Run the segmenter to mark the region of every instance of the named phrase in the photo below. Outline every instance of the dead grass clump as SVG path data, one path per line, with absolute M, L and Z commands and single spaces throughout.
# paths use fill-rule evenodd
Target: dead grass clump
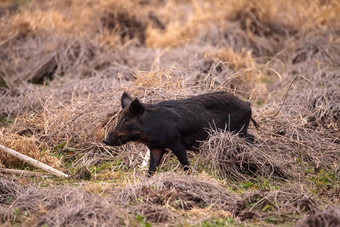
M 340 93 L 339 89 L 326 89 L 323 93 L 312 100 L 312 102 L 310 106 L 311 115 L 309 119 L 309 121 L 316 124 L 316 125 L 320 125 L 326 128 L 330 128 L 336 131 L 340 131 Z
M 201 143 L 200 152 L 200 158 L 210 171 L 215 175 L 222 178 L 230 177 L 241 180 L 247 180 L 259 177 L 271 177 L 281 179 L 285 179 L 292 174 L 288 172 L 286 160 L 282 154 L 279 154 L 260 142 L 260 141 L 254 144 L 248 144 L 243 138 L 239 138 L 238 136 L 225 131 L 217 130 L 219 131 L 211 131 L 208 140 Z
M 227 9 L 226 16 L 231 24 L 222 30 L 226 39 L 229 44 L 237 44 L 238 49 L 246 47 L 252 51 L 252 55 L 257 57 L 268 56 L 272 56 L 280 51 L 284 48 L 287 37 L 295 33 L 295 25 L 292 23 L 294 19 L 291 14 L 291 5 L 286 1 L 280 1 L 265 0 L 261 1 L 232 1 L 232 3 L 220 2 L 222 9 Z M 229 42 L 240 37 L 242 42 L 239 41 Z M 235 29 L 239 30 L 235 34 Z M 236 45 L 230 45 L 234 48 Z
M 0 102 L 0 115 L 3 119 L 7 118 L 8 121 L 12 121 L 13 117 L 19 114 L 23 114 L 32 109 L 36 109 L 39 108 L 39 100 L 36 99 L 36 95 L 34 95 L 38 92 L 32 90 L 27 87 L 24 91 L 16 90 L 10 90 L 6 88 L 2 90 L 0 90 L 0 98 L 3 102 Z
M 221 49 L 216 52 L 214 50 L 214 52 L 207 50 L 205 54 L 206 56 L 211 57 L 216 61 L 221 61 L 225 63 L 235 71 L 236 71 L 242 68 L 254 68 L 255 64 L 255 62 L 251 55 L 250 51 L 246 52 L 244 48 L 241 52 L 242 53 L 235 53 L 235 51 L 231 49 Z
M 104 29 L 105 29 L 112 33 L 118 34 L 121 38 L 123 44 L 128 43 L 135 42 L 140 45 L 144 45 L 146 41 L 147 35 L 147 28 L 152 28 L 164 30 L 165 26 L 161 21 L 159 15 L 160 11 L 164 11 L 165 5 L 163 2 L 152 2 L 124 1 L 101 1 L 96 8 L 100 11 L 102 15 L 100 18 L 101 23 Z
M 318 226 L 333 227 L 340 226 L 340 208 L 338 207 L 333 207 L 331 206 L 322 211 L 317 212 L 314 214 L 312 214 L 301 220 L 294 226 L 298 227 L 320 227 Z
M 149 204 L 143 204 L 135 206 L 133 206 L 129 208 L 130 212 L 132 212 L 143 216 L 147 222 L 156 223 L 174 223 L 177 218 L 175 214 L 168 208 L 162 205 L 155 204 L 151 204 L 147 203 Z
M 76 197 L 64 204 L 51 211 L 47 211 L 45 216 L 38 222 L 38 225 L 46 225 L 51 226 L 55 225 L 60 226 L 94 226 L 98 225 L 105 226 L 119 225 L 123 223 L 125 218 L 119 208 L 109 202 L 108 200 L 100 198 L 87 195 L 88 194 L 78 193 Z
M 6 46 L 0 55 L 10 55 L 10 57 L 2 63 L 5 76 L 4 79 L 8 87 L 15 88 L 24 82 L 30 82 L 36 84 L 45 84 L 50 82 L 53 78 L 64 76 L 73 78 L 77 76 L 79 80 L 81 78 L 92 76 L 94 70 L 101 70 L 103 62 L 107 59 L 103 57 L 99 60 L 97 59 L 99 55 L 104 56 L 109 54 L 103 49 L 101 49 L 98 43 L 83 37 L 81 38 L 70 35 L 60 36 L 53 36 L 49 35 L 30 39 L 25 41 L 17 41 Z M 91 69 L 84 68 L 84 65 L 91 65 Z M 18 52 L 11 54 L 10 54 L 15 48 Z
M 1 176 L 0 185 L 0 204 L 3 204 L 8 205 L 19 195 L 24 192 L 24 189 L 17 183 L 12 180 L 5 178 L 5 176 Z
M 8 135 L 0 131 L 0 144 L 19 152 L 30 157 L 42 162 L 53 167 L 60 167 L 61 163 L 61 160 L 54 156 L 52 156 L 50 150 L 43 148 L 36 138 L 23 136 L 22 135 L 12 134 Z M 11 155 L 5 153 L 1 151 L 0 156 L 1 163 L 7 167 L 16 168 L 22 168 L 28 164 L 19 159 Z
M 318 30 L 316 31 L 312 31 L 304 35 L 299 39 L 295 40 L 297 41 L 286 46 L 290 49 L 289 52 L 292 52 L 291 57 L 292 64 L 297 64 L 301 65 L 305 62 L 310 62 L 310 61 L 318 63 L 319 67 L 323 65 L 329 65 L 332 67 L 339 67 L 340 54 L 339 53 L 340 51 L 339 28 L 336 28 L 323 31 Z
M 78 189 L 73 187 L 61 187 L 40 189 L 35 187 L 27 187 L 18 194 L 17 197 L 12 200 L 8 206 L 3 221 L 16 221 L 30 225 L 68 226 L 69 225 L 73 226 L 77 225 L 86 226 L 93 226 L 97 225 L 106 226 L 118 225 L 125 222 L 124 221 L 129 215 L 124 214 L 120 209 L 108 201 L 108 200 L 85 193 Z
M 12 3 L 12 0 L 3 0 L 0 4 L 0 17 L 12 14 L 12 13 L 16 13 L 18 9 L 18 5 Z
M 162 88 L 166 90 L 175 90 L 179 89 L 184 88 L 184 81 L 181 80 L 172 75 L 174 68 L 170 68 L 164 71 L 163 70 L 158 72 L 158 71 L 143 72 L 139 71 L 137 75 L 135 75 L 136 80 L 134 81 L 137 86 L 146 88 L 147 87 L 157 89 Z
M 262 126 L 260 132 L 259 141 L 261 141 L 264 150 L 268 151 L 270 155 L 275 155 L 275 159 L 280 160 L 281 163 L 286 163 L 285 170 L 292 172 L 291 177 L 297 176 L 300 169 L 303 173 L 306 169 L 314 169 L 317 171 L 323 169 L 337 174 L 338 169 L 337 164 L 339 161 L 339 154 L 338 133 L 336 130 L 326 129 L 322 127 L 315 127 L 307 120 L 312 116 L 308 100 L 305 96 L 300 98 L 294 97 L 285 104 L 278 114 L 278 106 L 273 104 L 269 104 L 263 107 L 260 115 L 256 117 L 258 123 Z
M 192 42 L 195 43 L 197 42 L 197 37 L 200 33 L 204 33 L 218 21 L 223 21 L 224 13 L 220 10 L 212 3 L 195 1 L 190 4 L 184 3 L 180 4 L 174 1 L 170 3 L 163 8 L 168 10 L 161 13 L 159 13 L 160 17 L 164 17 L 163 21 L 167 21 L 165 24 L 165 29 L 160 30 L 160 29 L 152 27 L 148 27 L 146 34 L 146 46 L 154 48 L 171 48 L 180 47 Z M 172 14 L 168 13 L 172 11 L 172 8 L 168 9 L 168 7 L 183 8 L 185 13 L 184 15 L 179 14 L 179 16 L 177 12 L 177 18 L 174 19 Z
M 253 57 L 250 50 L 246 51 L 243 47 L 240 52 L 237 52 L 232 49 L 221 48 L 217 49 L 210 48 L 205 51 L 204 55 L 214 60 L 212 65 L 203 77 L 209 78 L 210 80 L 210 89 L 216 90 L 219 89 L 225 90 L 226 88 L 246 99 L 250 99 L 254 96 L 259 99 L 264 99 L 267 95 L 267 91 L 273 87 L 272 80 L 277 79 L 279 73 L 274 69 L 276 58 L 272 59 L 265 64 L 256 63 L 256 61 Z M 198 81 L 199 85 L 204 81 Z
M 196 208 L 203 208 L 209 206 L 213 209 L 220 209 L 232 211 L 236 208 L 235 200 L 236 196 L 231 192 L 214 182 L 189 176 L 182 176 L 175 174 L 166 174 L 153 177 L 144 182 L 126 187 L 119 192 L 118 199 L 119 201 L 129 205 L 129 210 L 131 206 L 135 210 L 141 211 L 145 214 L 150 212 L 147 210 L 143 211 L 142 207 L 148 207 L 148 205 L 156 206 L 171 207 L 172 209 L 189 210 Z M 153 220 L 163 220 L 163 217 L 153 217 Z
M 282 0 L 278 1 L 268 0 L 263 0 L 261 1 L 237 1 L 231 2 L 234 10 L 231 14 L 231 18 L 239 20 L 242 28 L 251 33 L 261 36 L 284 35 L 293 34 L 297 31 L 309 31 L 316 30 L 321 27 L 336 27 L 339 23 L 335 16 L 339 11 L 339 2 L 332 0 L 327 2 L 316 0 L 309 1 L 305 0 L 301 1 L 286 1 Z M 229 3 L 222 3 L 220 5 L 225 5 Z
M 139 44 L 144 45 L 145 41 L 146 23 L 135 17 L 137 16 L 131 16 L 126 12 L 111 12 L 107 11 L 109 12 L 104 12 L 101 17 L 101 21 L 103 25 L 103 27 L 108 29 L 109 31 L 112 30 L 119 34 L 124 43 L 130 40 L 135 39 L 136 39 Z
M 6 177 L 1 174 L 0 175 L 0 205 L 1 203 L 0 210 L 0 223 L 4 221 L 8 210 L 9 205 L 21 194 L 25 192 L 24 188 L 17 183 L 10 179 L 4 178 Z
M 233 4 L 234 11 L 229 15 L 233 21 L 238 21 L 242 30 L 246 31 L 251 38 L 255 35 L 261 37 L 280 39 L 284 36 L 290 35 L 295 33 L 297 28 L 295 23 L 297 22 L 296 13 L 300 13 L 295 7 L 305 4 L 300 2 L 294 2 L 266 0 L 260 1 L 234 1 Z
M 249 219 L 254 219 L 267 220 L 274 224 L 283 223 L 288 221 L 296 221 L 300 218 L 301 214 L 309 214 L 316 210 L 320 204 L 316 198 L 305 186 L 298 184 L 293 184 L 293 185 L 270 191 L 262 191 L 252 192 L 245 198 L 239 201 L 239 204 L 243 204 L 244 210 L 240 211 L 237 215 L 242 221 Z

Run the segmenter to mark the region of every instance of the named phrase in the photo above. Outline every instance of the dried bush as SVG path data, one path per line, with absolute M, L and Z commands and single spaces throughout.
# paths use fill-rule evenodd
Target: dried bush
M 122 211 L 116 206 L 110 203 L 108 200 L 87 195 L 86 194 L 78 193 L 76 197 L 73 198 L 66 203 L 62 205 L 58 204 L 56 208 L 47 212 L 40 220 L 37 225 L 40 226 L 46 225 L 50 226 L 54 225 L 61 226 L 73 226 L 77 225 L 84 226 L 95 226 L 99 225 L 104 226 L 121 225 L 124 221 L 127 216 L 122 215 Z
M 240 206 L 244 209 L 238 210 L 237 217 L 242 220 L 253 219 L 260 219 L 262 220 L 270 218 L 273 223 L 284 223 L 288 219 L 292 221 L 297 221 L 300 217 L 301 214 L 309 214 L 315 211 L 316 207 L 320 204 L 319 200 L 304 186 L 299 184 L 294 184 L 289 186 L 269 191 L 258 191 L 252 192 L 248 195 L 244 195 L 245 198 L 239 201 Z
M 176 216 L 169 209 L 164 213 L 157 209 L 157 207 L 171 207 L 177 209 L 190 210 L 194 208 L 210 207 L 217 210 L 221 209 L 230 211 L 232 212 L 236 206 L 235 202 L 237 197 L 235 194 L 221 186 L 216 182 L 209 180 L 188 176 L 183 176 L 175 174 L 164 174 L 155 176 L 143 182 L 128 186 L 118 191 L 117 200 L 124 204 L 129 204 L 128 209 L 131 209 L 135 212 L 139 212 L 144 215 L 152 221 L 159 222 L 174 220 Z M 151 210 L 155 209 L 155 211 L 150 213 L 149 206 L 152 206 Z
M 77 225 L 86 226 L 94 226 L 98 225 L 105 226 L 120 225 L 126 221 L 129 222 L 129 216 L 108 200 L 103 198 L 85 193 L 79 189 L 68 186 L 62 186 L 42 189 L 35 186 L 29 186 L 23 187 L 17 184 L 1 178 L 1 191 L 5 192 L 5 197 L 11 195 L 11 200 L 6 202 L 1 201 L 5 209 L 1 209 L 2 222 L 11 221 L 15 221 L 20 218 L 20 213 L 30 217 L 25 220 L 26 225 L 34 225 L 41 226 L 45 225 L 54 226 L 73 226 Z
M 11 179 L 7 179 L 6 177 L 1 175 L 0 188 L 0 204 L 2 204 L 7 205 L 11 203 L 13 199 L 14 199 L 24 191 L 23 187 L 22 187 Z
M 24 134 L 30 134 L 29 128 L 27 131 L 19 131 L 18 134 L 4 135 L 0 130 L 0 144 L 15 150 L 30 157 L 47 164 L 54 167 L 60 167 L 61 163 L 61 160 L 51 154 L 50 150 L 46 149 L 42 149 L 42 147 L 38 142 L 36 138 L 32 137 L 28 137 Z M 0 156 L 1 163 L 5 166 L 10 167 L 20 167 L 22 168 L 27 165 L 26 163 L 14 156 L 5 153 L 1 151 Z
M 266 143 L 262 143 L 259 141 L 254 144 L 248 144 L 243 138 L 239 138 L 238 136 L 222 130 L 215 131 L 210 131 L 210 135 L 207 141 L 202 142 L 200 149 L 200 158 L 205 166 L 217 176 L 223 178 L 231 177 L 240 180 L 247 180 L 258 177 L 271 177 L 281 179 L 287 178 L 291 173 L 288 172 L 286 158 L 284 156 L 280 156 L 271 149 Z
M 326 128 L 330 128 L 336 131 L 340 130 L 340 93 L 339 89 L 327 89 L 322 94 L 315 97 L 310 106 L 310 111 L 312 112 L 310 116 L 309 121 L 316 124 L 317 125 L 315 126 L 320 125 Z

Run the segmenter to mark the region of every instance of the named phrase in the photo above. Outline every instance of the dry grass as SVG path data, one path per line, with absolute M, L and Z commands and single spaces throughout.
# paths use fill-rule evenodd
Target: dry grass
M 52 179 L 46 189 L 39 189 L 36 185 L 24 187 L 10 180 L 1 178 L 0 186 L 1 222 L 44 225 L 90 225 L 94 222 L 123 224 L 116 220 L 123 220 L 126 225 L 136 220 L 127 212 L 143 215 L 146 221 L 166 224 L 212 224 L 219 218 L 226 220 L 233 218 L 237 224 L 247 224 L 254 221 L 260 221 L 259 225 L 292 222 L 331 203 L 335 207 L 339 206 L 340 120 L 340 64 L 339 1 L 333 0 L 326 1 L 316 0 L 207 1 L 202 0 L 138 1 L 91 0 L 87 1 L 6 1 L 0 2 L 0 143 L 60 169 L 72 171 L 84 165 L 90 169 L 93 177 L 91 181 L 80 185 L 88 194 L 74 187 L 50 186 L 61 182 Z M 158 173 L 168 171 L 170 175 L 157 174 L 153 179 L 144 179 L 145 169 L 140 168 L 147 150 L 144 145 L 133 143 L 109 149 L 100 142 L 114 125 L 120 112 L 120 97 L 124 90 L 146 103 L 152 103 L 169 99 L 177 99 L 218 90 L 226 90 L 252 103 L 253 117 L 260 125 L 260 130 L 249 129 L 257 138 L 252 146 L 233 134 L 212 130 L 208 141 L 203 141 L 198 155 L 190 153 L 190 162 L 194 163 L 191 177 L 177 174 L 179 165 L 173 156 L 168 155 Z M 315 213 L 305 220 L 309 223 L 331 223 L 336 220 L 337 210 Z M 0 152 L 0 165 L 10 168 L 27 167 L 21 162 Z M 245 190 L 241 185 L 249 180 L 253 186 Z M 22 208 L 34 216 L 26 218 Z M 112 204 L 109 200 L 119 203 L 120 208 Z M 220 184 L 233 188 L 233 193 Z M 19 214 L 14 214 L 17 206 L 20 210 Z M 125 186 L 121 189 L 113 188 L 119 185 Z M 35 179 L 45 184 L 44 179 Z M 24 182 L 33 180 L 22 178 Z M 64 183 L 71 184 L 74 179 Z M 204 179 L 201 172 L 207 175 Z
M 2 135 L 0 141 L 1 144 L 17 151 L 53 167 L 60 167 L 61 163 L 61 160 L 51 155 L 50 150 L 46 149 L 42 149 L 41 144 L 39 144 L 36 138 L 32 137 L 27 137 L 25 133 L 31 133 L 22 131 L 16 134 L 6 135 L 7 136 Z M 17 158 L 5 153 L 1 152 L 0 155 L 0 163 L 6 166 L 12 166 L 24 168 L 27 164 Z
M 293 161 L 293 159 L 289 159 L 283 154 L 279 154 L 267 147 L 263 148 L 262 146 L 266 146 L 266 143 L 262 143 L 257 140 L 256 144 L 252 145 L 247 144 L 245 140 L 227 132 L 221 131 L 216 133 L 212 133 L 207 141 L 203 143 L 200 149 L 201 158 L 209 170 L 213 172 L 215 176 L 222 178 L 231 177 L 240 180 L 250 180 L 251 178 L 262 177 L 285 179 L 292 174 L 289 168 L 286 168 L 292 163 L 286 162 L 289 160 Z
M 222 210 L 232 212 L 236 209 L 236 204 L 237 196 L 232 192 L 225 189 L 216 182 L 206 179 L 180 175 L 168 174 L 164 174 L 140 183 L 129 185 L 119 190 L 117 200 L 124 204 L 128 204 L 127 208 L 138 214 L 142 214 L 148 221 L 157 223 L 172 222 L 180 220 L 179 218 L 176 218 L 175 210 L 189 210 L 208 207 L 214 210 Z
M 237 215 L 241 220 L 254 219 L 258 219 L 263 220 L 267 219 L 272 219 L 272 223 L 278 224 L 279 223 L 283 223 L 288 220 L 293 221 L 298 221 L 302 214 L 309 214 L 315 211 L 315 207 L 319 205 L 319 201 L 305 186 L 298 184 L 293 184 L 285 188 L 268 191 L 256 191 L 249 194 L 251 195 L 244 195 L 245 198 L 240 201 L 239 200 L 239 204 L 244 204 L 239 206 L 244 209 L 242 211 L 241 209 Z
M 34 186 L 23 187 L 18 184 L 6 179 L 1 178 L 0 191 L 3 199 L 10 198 L 5 201 L 1 201 L 3 205 L 1 209 L 1 215 L 2 221 L 21 222 L 27 225 L 46 225 L 71 226 L 75 225 L 92 226 L 99 225 L 103 226 L 120 225 L 129 225 L 129 223 L 124 223 L 124 220 L 128 220 L 128 215 L 122 211 L 108 200 L 103 198 L 85 193 L 74 187 L 59 187 L 44 189 Z

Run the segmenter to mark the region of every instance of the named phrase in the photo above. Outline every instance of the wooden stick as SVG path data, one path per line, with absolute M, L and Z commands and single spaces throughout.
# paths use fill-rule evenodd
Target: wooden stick
M 4 168 L 0 168 L 0 172 L 3 173 L 7 173 L 19 175 L 31 176 L 35 177 L 42 176 L 50 177 L 53 176 L 49 173 L 39 172 L 23 170 L 11 169 Z
M 46 171 L 56 176 L 61 177 L 69 177 L 68 175 L 47 165 L 30 157 L 20 153 L 16 151 L 5 147 L 6 146 L 0 145 L 0 150 L 4 151 L 4 152 L 14 156 L 36 167 Z

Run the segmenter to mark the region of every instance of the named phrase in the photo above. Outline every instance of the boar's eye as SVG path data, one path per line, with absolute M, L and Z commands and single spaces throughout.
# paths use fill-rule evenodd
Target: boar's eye
M 124 123 L 126 123 L 130 121 L 130 119 L 129 118 L 125 118 L 121 121 Z

